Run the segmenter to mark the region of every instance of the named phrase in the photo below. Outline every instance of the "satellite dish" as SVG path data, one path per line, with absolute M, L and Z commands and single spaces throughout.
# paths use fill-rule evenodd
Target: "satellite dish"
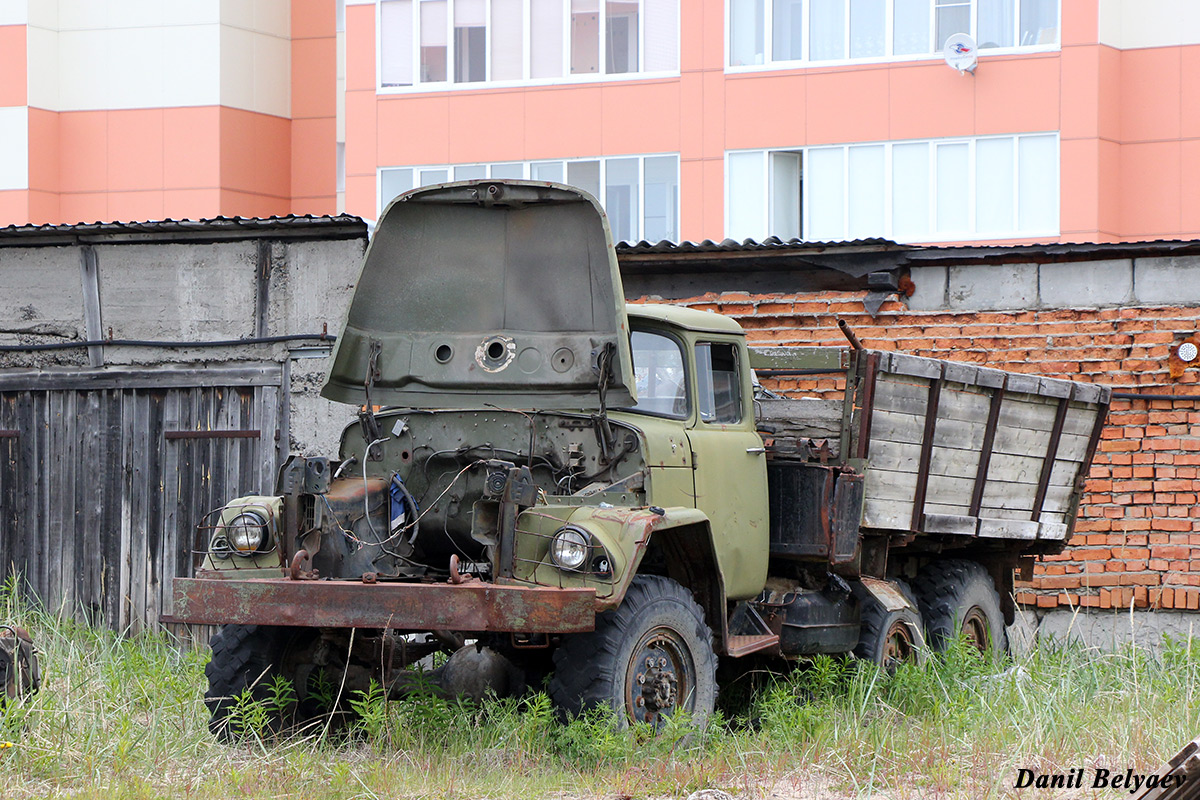
M 957 70 L 961 73 L 974 73 L 977 65 L 977 46 L 975 41 L 969 34 L 959 33 L 949 37 L 943 49 L 943 53 L 946 63 L 952 68 Z

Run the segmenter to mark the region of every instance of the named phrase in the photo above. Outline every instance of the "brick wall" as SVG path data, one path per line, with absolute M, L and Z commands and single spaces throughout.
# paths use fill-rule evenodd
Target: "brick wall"
M 1111 385 L 1115 390 L 1161 394 L 1200 394 L 1198 368 L 1187 368 L 1177 380 L 1168 374 L 1168 357 L 1175 343 L 1191 337 L 1200 325 L 1200 306 L 1176 307 L 1159 306 L 1001 311 L 911 311 L 903 301 L 887 301 L 874 319 L 864 311 L 862 291 L 755 295 L 725 292 L 670 302 L 733 316 L 743 325 L 753 346 L 846 345 L 836 319 L 845 319 L 867 347 L 970 362 L 1009 370 Z M 1200 609 L 1200 478 L 1200 408 L 1192 401 L 1115 400 L 1087 485 L 1074 537 L 1062 555 L 1047 557 L 1036 566 L 1032 583 L 1018 583 L 1018 601 L 1039 607 L 1146 608 Z M 837 380 L 781 380 L 764 382 L 778 391 L 832 393 L 843 387 Z

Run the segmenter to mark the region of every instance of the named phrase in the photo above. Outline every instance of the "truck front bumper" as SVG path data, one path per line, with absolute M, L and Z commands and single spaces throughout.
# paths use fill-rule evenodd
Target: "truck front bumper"
M 460 584 L 372 583 L 274 578 L 243 579 L 175 578 L 173 585 L 173 613 L 160 617 L 167 623 L 248 624 L 315 627 L 376 628 L 416 631 L 440 630 L 474 632 L 566 633 L 594 630 L 595 619 L 595 590 L 591 588 L 566 589 L 492 584 L 475 580 Z

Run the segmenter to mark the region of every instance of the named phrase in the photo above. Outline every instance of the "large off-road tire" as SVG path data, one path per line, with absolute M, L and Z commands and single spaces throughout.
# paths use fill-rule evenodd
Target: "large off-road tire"
M 705 622 L 703 611 L 684 587 L 663 576 L 636 576 L 619 607 L 599 615 L 593 632 L 565 636 L 554 656 L 555 669 L 549 684 L 549 694 L 558 709 L 570 716 L 594 707 L 614 708 L 622 720 L 661 727 L 672 713 L 687 711 L 696 726 L 703 729 L 712 713 L 716 697 L 716 656 L 713 651 L 711 631 Z
M 998 594 L 993 581 L 987 570 L 979 563 L 963 559 L 947 559 L 931 563 L 925 567 L 914 582 L 914 588 L 921 610 L 929 643 L 934 650 L 943 650 L 961 634 L 969 643 L 985 655 L 1002 655 L 1007 649 L 1005 627 Z
M 305 687 L 295 685 L 297 676 L 283 666 L 286 655 L 299 641 L 315 635 L 310 629 L 282 627 L 225 625 L 210 640 L 211 658 L 205 669 L 208 685 L 204 701 L 210 712 L 209 730 L 224 741 L 233 741 L 245 734 L 230 716 L 238 706 L 238 699 L 247 688 L 254 700 L 265 701 L 270 695 L 269 687 L 276 676 L 282 676 L 293 682 L 293 689 L 301 698 Z M 268 722 L 269 731 L 276 732 L 291 728 L 308 716 L 302 712 L 306 704 L 298 702 L 285 711 L 271 708 L 272 715 Z
M 871 661 L 890 672 L 894 671 L 901 663 L 920 663 L 925 645 L 921 615 L 915 610 L 917 603 L 909 587 L 902 581 L 893 581 L 901 593 L 909 600 L 913 607 L 890 611 L 875 598 L 865 587 L 858 583 L 853 584 L 853 593 L 860 605 L 860 639 L 853 651 L 854 656 L 860 659 Z

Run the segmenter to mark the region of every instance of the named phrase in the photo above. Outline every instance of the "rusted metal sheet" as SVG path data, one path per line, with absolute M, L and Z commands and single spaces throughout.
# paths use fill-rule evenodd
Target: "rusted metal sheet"
M 173 587 L 174 613 L 161 619 L 168 623 L 239 624 L 261 624 L 328 627 L 385 628 L 404 630 L 443 630 L 481 632 L 565 633 L 594 630 L 595 590 L 591 588 L 569 589 L 499 585 L 475 581 L 458 584 L 367 583 L 346 581 L 295 581 L 281 578 L 228 580 L 175 578 Z
M 912 607 L 908 598 L 902 593 L 893 581 L 863 576 L 860 580 L 862 584 L 884 608 L 890 612 Z

